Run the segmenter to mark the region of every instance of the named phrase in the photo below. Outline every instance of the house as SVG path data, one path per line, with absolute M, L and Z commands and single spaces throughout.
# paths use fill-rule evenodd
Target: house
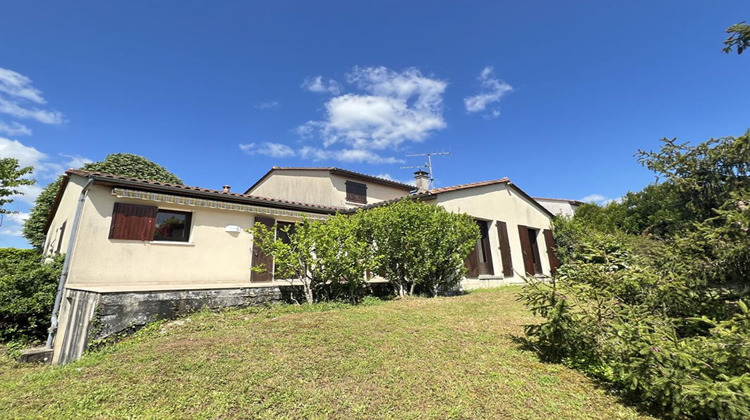
M 216 308 L 285 300 L 294 292 L 295 280 L 274 279 L 273 270 L 259 274 L 250 268 L 261 264 L 271 268 L 274 260 L 255 247 L 247 230 L 256 222 L 278 227 L 298 222 L 304 217 L 321 221 L 336 213 L 346 213 L 388 203 L 409 196 L 475 217 L 482 236 L 467 261 L 468 273 L 461 286 L 466 289 L 521 282 L 524 274 L 547 276 L 557 267 L 549 223 L 554 215 L 506 178 L 490 181 L 433 189 L 428 188 L 427 173 L 416 172 L 414 186 L 337 168 L 284 168 L 274 167 L 243 194 L 232 193 L 229 186 L 216 190 L 163 183 L 79 170 L 67 170 L 51 212 L 44 249 L 47 254 L 66 253 L 66 258 L 59 286 L 48 345 L 53 347 L 53 364 L 77 360 L 90 342 L 134 329 L 153 320 L 167 318 L 206 306 Z
M 567 217 L 573 217 L 577 209 L 584 203 L 580 201 L 576 200 L 545 198 L 535 197 L 534 200 L 538 202 L 550 212 L 555 215 L 559 215 Z

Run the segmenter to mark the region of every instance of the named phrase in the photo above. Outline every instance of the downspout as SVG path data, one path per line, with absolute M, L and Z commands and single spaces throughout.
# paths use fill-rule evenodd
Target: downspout
M 80 194 L 72 226 L 70 233 L 70 237 L 66 252 L 53 309 L 51 317 L 51 324 L 46 344 L 46 349 L 51 349 L 54 337 L 56 333 L 58 325 L 58 315 L 61 303 L 65 285 L 69 272 L 75 241 L 86 196 L 87 190 L 94 183 L 94 178 L 89 178 L 88 182 L 84 186 Z

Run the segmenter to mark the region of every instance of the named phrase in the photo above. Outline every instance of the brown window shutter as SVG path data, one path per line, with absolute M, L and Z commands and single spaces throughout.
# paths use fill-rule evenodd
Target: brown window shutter
M 345 181 L 346 191 L 346 201 L 363 204 L 367 204 L 367 184 L 359 183 L 351 181 Z
M 497 221 L 496 224 L 500 247 L 502 265 L 503 267 L 503 274 L 505 277 L 509 277 L 513 276 L 513 270 L 509 240 L 507 228 L 507 224 L 501 221 Z
M 471 252 L 467 257 L 464 263 L 467 269 L 467 273 L 466 276 L 470 278 L 477 278 L 479 275 L 478 259 L 477 246 L 475 245 Z
M 56 248 L 56 253 L 58 254 L 60 253 L 63 240 L 67 222 L 67 221 L 68 220 L 64 221 L 59 230 L 58 240 Z
M 518 230 L 520 239 L 523 258 L 525 271 L 525 275 L 534 275 L 535 272 L 533 256 L 532 255 L 533 252 L 529 238 L 528 228 L 526 226 L 518 225 Z
M 267 254 L 254 244 L 252 248 L 252 253 L 251 266 L 256 267 L 263 266 L 266 270 L 262 272 L 251 271 L 251 282 L 269 282 L 273 280 L 273 257 Z M 255 222 L 263 224 L 267 228 L 273 230 L 274 228 L 275 220 L 272 218 L 257 216 L 255 218 Z
M 158 209 L 156 206 L 150 206 L 121 203 L 115 203 L 113 211 L 112 219 L 109 236 L 109 239 L 152 241 L 154 237 L 154 229 L 156 216 Z
M 560 265 L 560 262 L 556 254 L 556 245 L 554 239 L 553 232 L 546 228 L 543 232 L 545 240 L 549 262 L 551 270 L 551 274 L 555 274 Z

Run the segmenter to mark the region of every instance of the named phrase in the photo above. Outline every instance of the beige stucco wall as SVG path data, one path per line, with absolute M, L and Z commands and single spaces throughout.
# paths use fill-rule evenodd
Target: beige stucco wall
M 117 198 L 111 194 L 111 187 L 94 184 L 89 190 L 72 259 L 67 287 L 88 290 L 157 290 L 184 287 L 206 288 L 211 287 L 237 287 L 250 286 L 251 251 L 252 247 L 251 235 L 244 231 L 254 224 L 254 215 L 250 213 L 157 203 L 142 200 Z M 189 243 L 167 242 L 147 242 L 127 240 L 112 240 L 108 239 L 113 209 L 115 202 L 157 206 L 161 208 L 192 212 L 191 236 Z M 242 232 L 230 233 L 225 231 L 226 225 L 236 225 L 242 227 Z M 281 221 L 295 221 L 288 217 L 275 217 Z
M 554 215 L 560 215 L 568 217 L 573 217 L 574 214 L 577 207 L 567 201 L 555 200 L 539 199 L 535 199 L 539 203 Z
M 380 184 L 333 174 L 327 171 L 284 170 L 282 171 L 275 171 L 266 179 L 248 193 L 254 195 L 264 197 L 294 201 L 304 203 L 344 208 L 351 208 L 359 206 L 359 204 L 346 202 L 346 181 L 349 180 L 367 185 L 368 204 L 379 202 L 408 195 L 409 191 Z
M 72 177 L 69 181 L 54 217 L 48 229 L 43 251 L 45 255 L 51 255 L 55 253 L 58 248 L 58 244 L 61 240 L 60 253 L 66 253 L 70 238 L 76 209 L 80 193 L 87 181 L 80 177 Z M 65 229 L 61 238 L 60 234 L 60 229 L 65 223 Z
M 538 229 L 537 241 L 543 273 L 549 276 L 550 268 L 547 252 L 547 247 L 542 230 L 550 228 L 550 217 L 530 201 L 505 184 L 497 184 L 486 186 L 454 191 L 440 194 L 434 203 L 450 211 L 460 213 L 466 213 L 477 219 L 489 221 L 489 236 L 494 276 L 482 276 L 478 279 L 466 279 L 461 285 L 466 289 L 486 287 L 485 282 L 497 285 L 523 282 L 521 276 L 524 270 L 524 266 L 518 227 L 520 225 Z M 498 220 L 506 223 L 508 232 L 514 276 L 510 277 L 504 277 L 500 253 L 500 246 L 496 224 Z

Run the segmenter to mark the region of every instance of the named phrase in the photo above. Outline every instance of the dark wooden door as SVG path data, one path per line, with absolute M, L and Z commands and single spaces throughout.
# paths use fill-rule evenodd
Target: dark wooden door
M 525 273 L 527 275 L 534 275 L 534 270 L 533 251 L 530 243 L 528 229 L 526 226 L 518 225 L 518 231 L 521 244 L 521 248 L 523 257 Z
M 257 246 L 253 243 L 251 266 L 254 267 L 264 267 L 265 271 L 261 272 L 251 271 L 251 282 L 268 282 L 273 280 L 273 257 L 265 253 Z M 255 223 L 261 223 L 269 229 L 274 229 L 275 220 L 272 218 L 256 216 L 255 219 Z
M 532 258 L 534 270 L 534 274 L 543 274 L 540 256 L 537 231 L 536 229 L 528 228 L 527 230 L 532 251 Z

